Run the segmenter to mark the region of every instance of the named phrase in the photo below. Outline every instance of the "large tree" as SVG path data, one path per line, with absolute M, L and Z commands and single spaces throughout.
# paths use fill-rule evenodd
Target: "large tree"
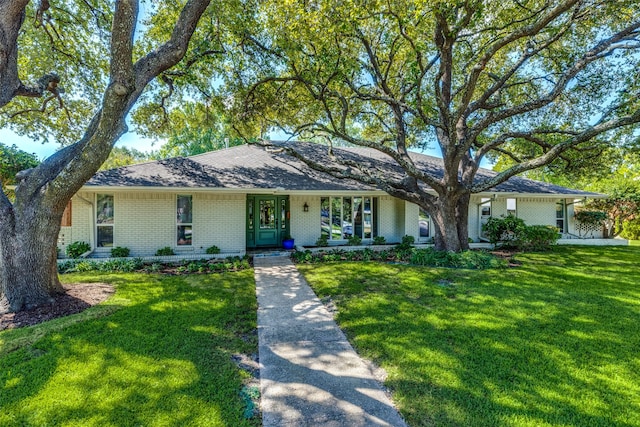
M 0 107 L 5 112 L 24 98 L 39 98 L 44 100 L 39 112 L 49 116 L 49 101 L 53 100 L 65 111 L 65 102 L 82 97 L 82 88 L 71 88 L 72 81 L 67 85 L 74 95 L 64 99 L 60 87 L 65 85 L 64 75 L 50 70 L 30 86 L 21 79 L 21 75 L 29 75 L 33 70 L 22 68 L 41 63 L 36 56 L 24 59 L 20 50 L 25 45 L 27 53 L 43 55 L 31 43 L 40 31 L 44 32 L 55 52 L 71 59 L 68 70 L 83 70 L 83 76 L 94 76 L 96 87 L 103 89 L 92 114 L 82 127 L 82 136 L 33 168 L 18 173 L 14 204 L 4 194 L 0 194 L 0 292 L 4 308 L 15 311 L 47 301 L 52 294 L 61 290 L 56 267 L 56 244 L 62 215 L 67 202 L 96 171 L 107 158 L 114 144 L 127 129 L 125 118 L 152 80 L 179 62 L 184 56 L 199 21 L 209 4 L 209 0 L 188 0 L 178 9 L 170 2 L 153 5 L 160 10 L 171 11 L 155 30 L 157 34 L 167 34 L 164 40 L 154 45 L 147 39 L 136 48 L 134 42 L 139 5 L 137 0 L 57 2 L 53 0 L 43 0 L 34 6 L 27 0 L 0 0 Z M 64 49 L 77 49 L 76 45 L 60 42 L 81 34 L 88 22 L 95 22 L 97 32 L 84 35 L 88 44 L 96 48 L 89 57 L 78 57 Z M 107 65 L 105 74 L 101 73 L 99 54 L 104 51 Z M 36 23 L 26 34 L 22 33 L 23 25 Z M 68 111 L 63 115 L 73 124 L 73 114 Z M 20 111 L 9 114 L 14 119 L 21 115 Z M 155 24 L 151 18 L 146 24 Z M 42 50 L 44 45 L 35 43 Z
M 584 0 L 542 1 L 467 0 L 453 1 L 365 0 L 289 2 L 263 1 L 259 13 L 260 32 L 247 38 L 246 60 L 234 87 L 240 123 L 257 123 L 286 131 L 295 137 L 351 144 L 381 151 L 405 169 L 404 179 L 394 180 L 372 168 L 359 168 L 357 164 L 340 164 L 328 154 L 326 162 L 307 162 L 313 167 L 341 177 L 348 177 L 377 186 L 392 195 L 416 203 L 429 212 L 435 225 L 435 243 L 437 249 L 457 251 L 468 248 L 468 210 L 471 194 L 487 191 L 513 176 L 551 163 L 560 156 L 580 158 L 582 152 L 592 152 L 617 130 L 632 128 L 640 119 L 638 76 L 640 56 L 640 2 Z M 409 150 L 437 146 L 441 152 L 444 175 L 438 176 L 415 166 Z M 476 175 L 482 160 L 502 154 L 513 161 L 493 178 L 481 179 Z M 295 143 L 288 148 L 292 155 L 305 159 L 295 152 Z

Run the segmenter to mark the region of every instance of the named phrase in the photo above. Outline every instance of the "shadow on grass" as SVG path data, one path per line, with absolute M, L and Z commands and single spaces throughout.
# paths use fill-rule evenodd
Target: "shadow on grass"
M 252 275 L 250 271 L 236 274 L 198 276 L 197 286 L 186 277 L 149 276 L 138 274 L 66 278 L 77 281 L 108 281 L 117 285 L 117 297 L 128 301 L 128 305 L 109 315 L 73 325 L 47 335 L 32 345 L 6 355 L 0 359 L 0 425 L 56 425 L 60 424 L 93 425 L 220 425 L 229 426 L 256 425 L 260 420 L 243 418 L 244 403 L 239 394 L 244 376 L 231 361 L 232 353 L 257 353 L 257 341 L 255 337 L 255 294 Z
M 394 391 L 394 397 L 410 426 L 563 425 L 615 426 L 640 426 L 640 361 L 636 352 L 640 345 L 640 276 L 635 267 L 640 257 L 640 250 L 632 248 L 598 249 L 562 248 L 553 253 L 521 255 L 523 266 L 517 269 L 482 271 L 447 270 L 375 265 L 341 268 L 324 266 L 309 268 L 307 277 L 322 296 L 333 295 L 339 300 L 339 322 L 360 352 L 382 364 L 390 373 L 386 384 Z M 335 284 L 330 284 L 322 274 L 331 275 Z M 316 268 L 322 280 L 315 281 Z

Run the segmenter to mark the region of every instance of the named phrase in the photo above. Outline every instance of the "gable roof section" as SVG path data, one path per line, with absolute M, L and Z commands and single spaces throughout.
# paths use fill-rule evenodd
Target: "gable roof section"
M 265 189 L 282 189 L 292 191 L 318 191 L 377 190 L 373 187 L 348 179 L 341 179 L 313 170 L 301 161 L 286 154 L 281 150 L 267 149 L 257 145 L 243 145 L 188 157 L 179 157 L 123 167 L 99 172 L 85 184 L 85 188 L 98 187 L 133 188 L 169 188 L 182 189 L 197 188 L 250 190 Z M 559 195 L 575 197 L 603 197 L 599 194 L 581 191 L 519 177 L 514 177 L 494 188 L 493 193 L 526 193 L 534 195 Z M 390 158 L 375 149 L 359 148 L 334 148 L 333 153 L 336 157 L 351 160 L 388 176 L 403 177 L 403 170 Z M 295 149 L 303 155 L 320 163 L 327 163 L 327 147 L 319 144 L 295 142 Z M 418 153 L 411 153 L 412 158 L 418 167 L 438 177 L 442 177 L 442 159 Z M 481 179 L 494 176 L 496 172 L 481 168 L 476 175 Z

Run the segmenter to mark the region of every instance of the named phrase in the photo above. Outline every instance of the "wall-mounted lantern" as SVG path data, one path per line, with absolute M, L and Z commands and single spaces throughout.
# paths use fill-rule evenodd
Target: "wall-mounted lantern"
M 308 212 L 309 211 L 309 207 L 306 201 L 303 206 L 303 210 L 304 212 Z

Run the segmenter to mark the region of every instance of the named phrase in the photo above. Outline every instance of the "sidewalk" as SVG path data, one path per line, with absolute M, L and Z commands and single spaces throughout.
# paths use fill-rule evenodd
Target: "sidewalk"
M 407 427 L 375 379 L 370 369 L 355 352 L 331 316 L 299 273 L 288 257 L 270 256 L 254 258 L 255 273 L 258 302 L 258 319 L 261 401 L 264 427 L 278 427 L 328 426 L 332 427 L 385 426 Z

